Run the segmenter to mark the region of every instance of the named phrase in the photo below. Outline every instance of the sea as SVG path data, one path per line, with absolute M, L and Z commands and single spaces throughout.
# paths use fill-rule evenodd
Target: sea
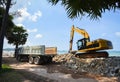
M 109 56 L 120 56 L 120 51 L 107 51 L 109 54 Z M 66 50 L 58 50 L 58 54 L 64 54 L 69 52 Z
M 109 56 L 120 56 L 120 51 L 111 50 L 113 51 L 111 51 L 107 50 L 107 51 L 109 54 Z M 11 49 L 7 48 L 9 49 L 4 49 L 4 53 L 10 54 L 14 54 L 14 49 Z M 68 50 L 57 50 L 57 54 L 59 55 L 68 53 Z

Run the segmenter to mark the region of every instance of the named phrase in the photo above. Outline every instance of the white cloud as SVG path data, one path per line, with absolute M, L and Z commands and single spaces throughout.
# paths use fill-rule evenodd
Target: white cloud
M 16 24 L 16 26 L 20 26 L 25 27 L 23 24 Z
M 28 17 L 33 21 L 36 22 L 38 17 L 41 17 L 42 15 L 43 14 L 39 11 L 35 12 L 37 13 L 33 13 L 35 14 L 30 16 L 32 17 Z
M 116 32 L 115 35 L 120 37 L 120 32 Z
M 28 29 L 26 30 L 30 33 L 33 33 L 38 31 L 38 29 L 34 28 L 36 29 Z
M 106 36 L 107 34 L 108 33 L 103 33 L 102 36 Z
M 37 38 L 42 38 L 42 35 L 40 34 L 38 34 L 34 37 Z
M 30 13 L 27 12 L 27 8 L 20 8 L 22 9 L 18 9 L 18 11 L 20 14 L 21 15 L 14 20 L 16 24 L 17 23 L 21 23 L 30 16 Z
M 19 9 L 18 8 L 18 12 L 19 12 L 21 16 L 16 18 L 14 21 L 16 23 L 21 23 L 26 20 L 26 21 L 30 20 L 31 21 L 36 22 L 38 18 L 42 16 L 42 15 L 41 11 L 38 11 L 33 14 L 33 15 L 28 12 L 26 7 L 23 8 Z

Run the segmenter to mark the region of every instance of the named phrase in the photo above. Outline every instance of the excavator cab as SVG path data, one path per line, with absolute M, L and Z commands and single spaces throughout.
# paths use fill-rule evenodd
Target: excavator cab
M 77 44 L 78 50 L 84 49 L 86 46 L 86 40 L 87 39 L 83 38 L 79 40 L 78 39 Z
M 78 50 L 86 49 L 86 43 L 90 41 L 89 38 L 83 38 L 79 40 L 78 39 L 77 44 Z

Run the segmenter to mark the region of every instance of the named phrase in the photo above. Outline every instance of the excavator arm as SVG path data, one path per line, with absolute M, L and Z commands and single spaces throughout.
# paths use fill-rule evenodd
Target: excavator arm
M 74 24 L 71 29 L 70 36 L 70 43 L 69 52 L 73 51 L 72 50 L 73 40 L 74 36 L 74 32 L 76 32 L 82 35 L 83 35 L 84 39 L 86 39 L 87 42 L 91 41 L 90 40 L 89 34 L 83 29 L 77 28 L 79 27 L 74 27 Z

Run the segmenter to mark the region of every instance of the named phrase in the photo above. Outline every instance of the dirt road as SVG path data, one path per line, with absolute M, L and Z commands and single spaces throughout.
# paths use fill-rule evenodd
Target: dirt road
M 95 75 L 87 73 L 79 73 L 74 70 L 69 69 L 65 67 L 58 63 L 53 63 L 45 65 L 38 65 L 30 64 L 26 62 L 19 62 L 14 59 L 16 58 L 8 57 L 4 57 L 3 59 L 3 63 L 8 64 L 13 68 L 17 70 L 21 73 L 22 71 L 23 75 L 25 71 L 27 73 L 27 77 L 25 78 L 34 78 L 31 80 L 34 80 L 34 82 L 120 82 L 120 80 L 116 77 L 104 77 L 99 75 Z

